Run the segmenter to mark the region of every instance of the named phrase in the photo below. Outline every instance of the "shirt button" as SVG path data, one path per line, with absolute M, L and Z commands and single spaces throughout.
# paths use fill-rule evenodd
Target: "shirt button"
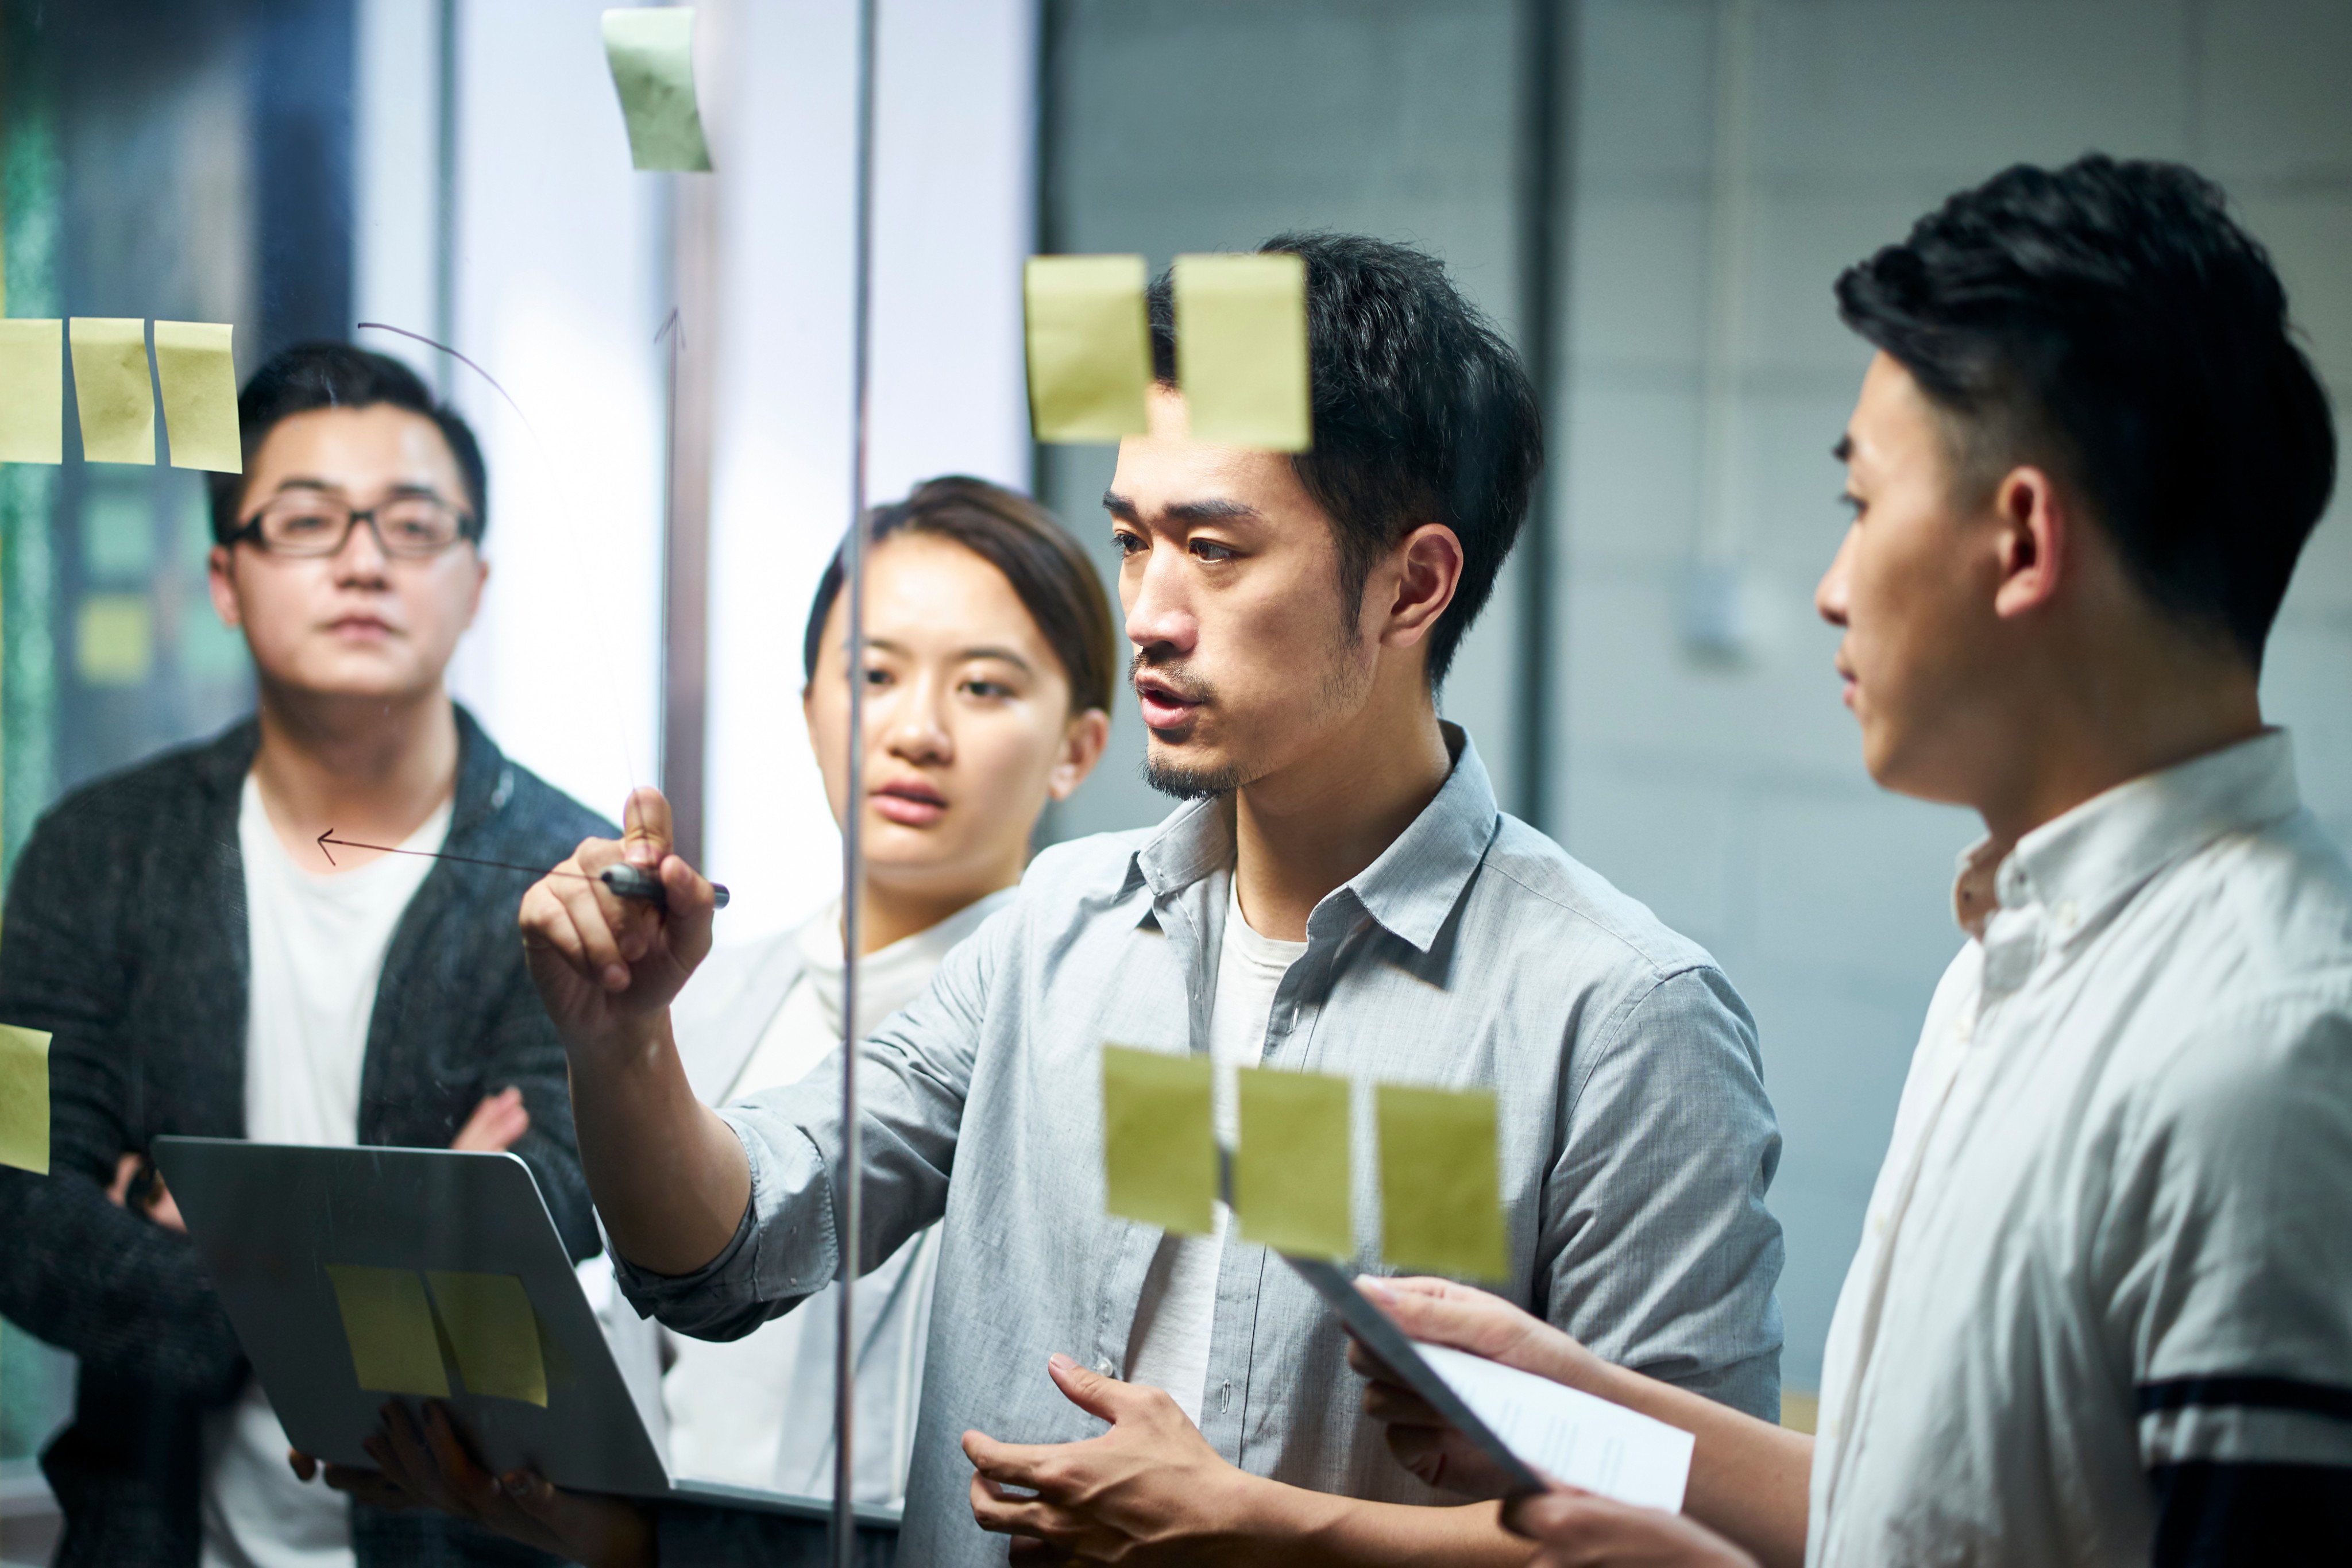
M 1115 1364 L 1108 1355 L 1098 1358 L 1095 1369 L 1098 1374 L 1108 1378 L 1115 1378 L 1117 1374 Z
M 1230 1404 L 1231 1384 L 1229 1381 L 1221 1383 L 1218 1407 L 1221 1413 L 1227 1410 Z

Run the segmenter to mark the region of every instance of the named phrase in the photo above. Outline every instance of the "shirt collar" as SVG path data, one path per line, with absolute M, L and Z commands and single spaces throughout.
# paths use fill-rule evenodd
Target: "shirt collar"
M 2011 849 L 1987 837 L 1962 853 L 1954 891 L 1956 916 L 1963 928 L 1980 939 L 1993 911 L 2040 904 L 2056 912 L 2068 934 L 2086 928 L 2164 867 L 2228 834 L 2256 829 L 2293 814 L 2300 807 L 2291 739 L 2284 729 L 2268 729 L 2252 738 L 2115 786 L 2024 836 Z
M 1423 952 L 1429 951 L 1480 862 L 1499 825 L 1499 812 L 1488 776 L 1467 734 L 1454 724 L 1440 721 L 1454 763 L 1437 795 L 1371 864 L 1318 904 L 1317 916 L 1344 895 L 1389 931 Z M 1129 880 L 1147 887 L 1157 901 L 1232 866 L 1234 852 L 1232 821 L 1224 798 L 1190 803 L 1171 815 L 1135 853 Z M 1310 935 L 1319 922 L 1310 917 Z

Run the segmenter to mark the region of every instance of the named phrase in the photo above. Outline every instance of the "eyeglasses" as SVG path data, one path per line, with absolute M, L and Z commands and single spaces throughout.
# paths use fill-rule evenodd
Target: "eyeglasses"
M 354 509 L 342 500 L 323 493 L 295 491 L 278 496 L 224 540 L 229 546 L 247 542 L 270 553 L 297 558 L 322 558 L 340 554 L 357 525 L 367 522 L 386 556 L 400 559 L 423 559 L 439 555 L 463 540 L 478 540 L 478 528 L 472 516 L 438 498 L 424 495 L 403 496 L 372 509 Z

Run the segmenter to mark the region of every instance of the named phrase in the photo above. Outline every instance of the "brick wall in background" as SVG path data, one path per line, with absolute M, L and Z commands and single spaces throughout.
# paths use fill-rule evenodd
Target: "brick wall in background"
M 1587 0 L 1578 7 L 1569 329 L 1557 486 L 1559 658 L 1552 823 L 1571 849 L 1712 948 L 1757 1013 L 1787 1150 L 1772 1202 L 1789 1231 L 1787 1381 L 1809 1388 L 1931 985 L 1959 942 L 1948 905 L 1952 857 L 1977 831 L 1967 815 L 1885 796 L 1867 784 L 1829 665 L 1835 635 L 1811 619 L 1810 592 L 1844 526 L 1831 446 L 1841 430 L 1868 352 L 1835 321 L 1831 280 L 1948 194 L 2014 161 L 2061 162 L 2086 150 L 2187 160 L 2221 181 L 2277 260 L 2316 359 L 2340 400 L 2352 379 L 2352 113 L 2339 87 L 2352 63 L 2352 9 L 2326 1 L 2039 0 L 1930 6 L 1884 1 Z M 2343 840 L 2352 834 L 2352 527 L 2333 514 L 2314 541 L 2272 645 L 2264 701 L 2297 735 L 2305 797 Z

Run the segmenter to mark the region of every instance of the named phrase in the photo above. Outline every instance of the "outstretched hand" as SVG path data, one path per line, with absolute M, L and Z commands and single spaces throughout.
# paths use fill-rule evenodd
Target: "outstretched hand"
M 970 1493 L 974 1518 L 983 1530 L 1016 1537 L 1015 1547 L 1041 1557 L 1136 1563 L 1194 1562 L 1221 1537 L 1231 1534 L 1246 1477 L 1221 1458 L 1167 1392 L 1097 1374 L 1060 1353 L 1049 1359 L 1048 1373 L 1066 1398 L 1110 1425 L 1110 1430 L 1089 1440 L 1053 1445 L 1004 1444 L 974 1430 L 964 1433 L 961 1446 L 976 1469 Z
M 572 1047 L 620 1049 L 642 1041 L 642 1028 L 661 1015 L 709 950 L 715 900 L 710 883 L 672 852 L 671 814 L 667 800 L 656 789 L 638 788 L 628 798 L 623 840 L 589 839 L 523 896 L 519 921 L 533 977 L 559 1032 Z M 659 876 L 667 897 L 667 912 L 643 900 L 623 900 L 596 879 L 596 873 L 623 860 Z
M 1412 1340 L 1452 1347 L 1574 1387 L 1591 1390 L 1604 1363 L 1566 1334 L 1499 1297 L 1470 1287 L 1435 1278 L 1365 1279 L 1357 1287 Z M 1515 1489 L 1499 1468 L 1362 1345 L 1351 1339 L 1348 1352 L 1351 1367 L 1369 1380 L 1361 1401 L 1365 1414 L 1384 1424 L 1390 1449 L 1401 1463 L 1427 1484 L 1470 1497 L 1501 1498 Z

